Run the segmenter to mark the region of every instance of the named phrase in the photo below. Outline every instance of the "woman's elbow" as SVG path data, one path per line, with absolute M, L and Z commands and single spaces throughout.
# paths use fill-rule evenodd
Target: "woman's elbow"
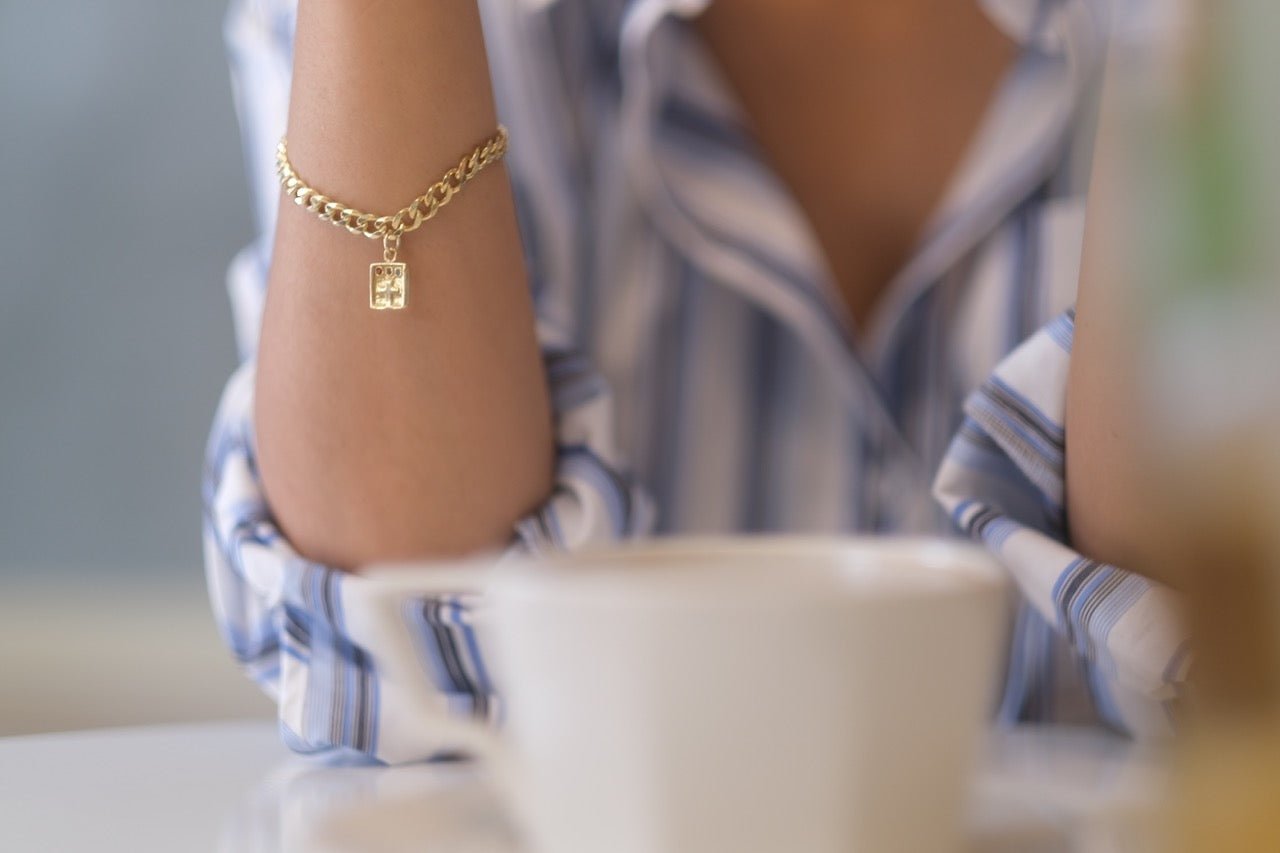
M 355 440 L 331 429 L 305 436 L 269 405 L 260 408 L 256 420 L 259 474 L 275 520 L 295 550 L 307 559 L 351 571 L 373 563 L 448 558 L 500 548 L 509 541 L 515 524 L 547 500 L 553 488 L 554 447 L 549 420 L 544 425 L 534 421 L 514 433 L 497 425 L 482 425 L 452 438 L 370 433 L 368 440 Z

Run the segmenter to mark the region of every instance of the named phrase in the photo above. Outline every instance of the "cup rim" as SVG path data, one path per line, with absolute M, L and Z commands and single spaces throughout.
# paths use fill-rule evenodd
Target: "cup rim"
M 574 598 L 578 600 L 614 600 L 618 603 L 685 600 L 727 602 L 766 599 L 823 599 L 835 602 L 931 599 L 1003 589 L 1008 576 L 994 554 L 962 540 L 922 536 L 830 536 L 772 535 L 663 537 L 612 547 L 592 547 L 548 557 L 524 557 L 504 562 L 491 580 L 490 591 L 506 598 Z M 801 575 L 761 564 L 772 558 L 812 562 L 814 569 Z M 647 559 L 662 563 L 641 568 L 636 564 Z M 735 563 L 745 557 L 755 565 Z
M 452 560 L 422 560 L 375 564 L 343 578 L 346 594 L 374 600 L 389 596 L 392 601 L 404 595 L 459 594 L 484 594 L 500 586 L 505 589 L 523 586 L 526 578 L 543 586 L 566 578 L 581 587 L 590 574 L 596 591 L 619 585 L 618 574 L 636 572 L 622 563 L 647 556 L 674 559 L 683 554 L 700 559 L 716 551 L 726 558 L 742 554 L 755 558 L 773 555 L 800 558 L 838 554 L 847 559 L 927 557 L 936 577 L 946 581 L 933 586 L 952 590 L 1002 587 L 1008 584 L 1008 574 L 995 555 L 967 540 L 935 536 L 847 534 L 770 534 L 657 536 L 583 547 L 571 552 L 512 556 L 496 554 L 478 555 Z M 892 597 L 892 588 L 885 584 L 877 592 L 868 586 L 860 590 L 862 598 L 881 600 Z M 631 577 L 626 586 L 646 589 L 669 588 L 675 584 L 639 583 Z M 926 585 L 899 584 L 899 598 L 912 591 L 917 598 Z M 756 585 L 784 588 L 777 583 Z M 645 574 L 659 574 L 655 568 Z

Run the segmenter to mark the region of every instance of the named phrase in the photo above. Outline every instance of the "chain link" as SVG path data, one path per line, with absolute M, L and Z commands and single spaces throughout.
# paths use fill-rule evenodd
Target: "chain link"
M 383 258 L 385 263 L 395 263 L 402 234 L 396 231 L 388 230 L 383 235 Z
M 288 159 L 287 140 L 282 136 L 276 151 L 276 171 L 285 195 L 323 220 L 342 227 L 351 233 L 383 241 L 384 259 L 389 262 L 394 261 L 402 235 L 415 230 L 432 218 L 471 180 L 487 166 L 503 157 L 508 147 L 508 134 L 505 126 L 499 125 L 496 133 L 465 156 L 439 180 L 409 204 L 392 215 L 380 216 L 349 207 L 309 186 L 298 174 Z

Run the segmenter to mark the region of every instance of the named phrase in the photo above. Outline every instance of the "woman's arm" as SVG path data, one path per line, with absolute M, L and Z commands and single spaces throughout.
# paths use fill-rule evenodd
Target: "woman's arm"
M 1143 447 L 1139 378 L 1133 374 L 1138 359 L 1133 349 L 1137 325 L 1135 279 L 1127 267 L 1132 236 L 1125 225 L 1134 219 L 1124 206 L 1135 202 L 1124 191 L 1134 183 L 1126 178 L 1125 154 L 1118 133 L 1116 74 L 1125 71 L 1113 58 L 1103 92 L 1090 187 L 1085 238 L 1076 309 L 1075 332 L 1069 371 L 1066 412 L 1066 496 L 1072 546 L 1087 557 L 1131 570 L 1170 585 L 1174 581 L 1160 559 L 1160 527 L 1151 490 L 1142 469 Z
M 368 308 L 368 265 L 381 257 L 381 245 L 329 224 L 293 204 L 282 204 L 278 220 L 257 367 L 255 421 L 260 475 L 279 525 L 302 555 L 331 565 L 354 567 L 377 560 L 451 554 L 505 543 L 514 522 L 545 499 L 551 487 L 553 459 L 551 419 L 509 185 L 500 163 L 484 171 L 436 218 L 404 238 L 400 253 L 412 275 L 407 309 L 377 313 Z M 322 191 L 352 206 L 382 214 L 393 212 L 409 202 L 497 127 L 476 0 L 421 3 L 416 0 L 302 0 L 298 13 L 288 130 L 290 157 L 300 174 Z

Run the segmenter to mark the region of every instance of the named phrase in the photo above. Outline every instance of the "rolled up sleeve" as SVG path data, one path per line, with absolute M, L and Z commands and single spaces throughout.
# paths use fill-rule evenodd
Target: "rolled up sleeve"
M 1171 589 L 1139 575 L 1086 557 L 1070 548 L 1065 507 L 1065 407 L 1067 374 L 1074 331 L 1074 311 L 1068 311 L 1047 325 L 1007 357 L 988 380 L 966 401 L 963 424 L 950 446 L 935 480 L 935 493 L 958 527 L 998 554 L 1022 593 L 1006 687 L 999 713 L 1000 721 L 1051 720 L 1080 722 L 1092 717 L 1137 735 L 1169 733 L 1190 662 L 1186 632 L 1179 617 L 1179 598 Z
M 455 745 L 440 739 L 431 722 L 441 714 L 495 719 L 499 711 L 485 664 L 481 592 L 487 567 L 503 557 L 478 558 L 471 567 L 440 571 L 434 578 L 408 570 L 404 582 L 349 574 L 301 558 L 275 525 L 258 477 L 252 430 L 254 364 L 250 360 L 230 379 L 218 411 L 208 448 L 204 480 L 206 573 L 214 615 L 225 641 L 243 670 L 277 703 L 282 734 L 289 746 L 302 752 L 350 752 L 388 762 L 415 760 L 448 751 Z M 651 516 L 645 496 L 623 473 L 612 451 L 609 394 L 602 380 L 573 352 L 549 346 L 543 353 L 557 414 L 558 459 L 555 489 L 546 503 L 515 526 L 506 554 L 562 550 L 639 535 L 647 530 Z

